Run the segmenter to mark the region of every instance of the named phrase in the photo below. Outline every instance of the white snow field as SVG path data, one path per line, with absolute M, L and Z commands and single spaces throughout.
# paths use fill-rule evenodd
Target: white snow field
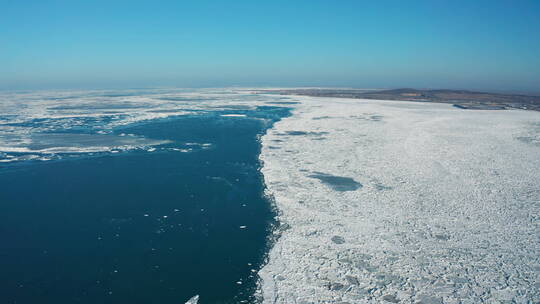
M 298 102 L 292 115 L 277 123 L 262 139 L 263 172 L 268 193 L 274 197 L 280 223 L 279 238 L 269 253 L 268 263 L 259 273 L 263 303 L 481 303 L 540 303 L 540 217 L 540 112 L 514 110 L 498 111 L 457 109 L 447 104 L 304 97 L 293 96 Z

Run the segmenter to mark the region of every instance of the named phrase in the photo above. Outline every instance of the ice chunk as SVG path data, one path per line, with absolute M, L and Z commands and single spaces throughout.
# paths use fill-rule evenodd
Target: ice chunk
M 199 295 L 195 295 L 186 302 L 184 303 L 187 304 L 197 304 L 199 299 Z
M 219 116 L 223 117 L 246 117 L 246 115 L 244 114 L 223 114 Z

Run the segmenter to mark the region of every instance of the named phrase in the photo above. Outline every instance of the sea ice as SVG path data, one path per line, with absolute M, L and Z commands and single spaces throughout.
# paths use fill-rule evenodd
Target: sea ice
M 191 298 L 186 302 L 184 303 L 187 304 L 197 304 L 199 299 L 199 296 L 197 295 Z
M 254 109 L 269 102 L 281 100 L 280 96 L 261 95 L 257 96 L 248 91 L 240 89 L 226 89 L 222 90 L 208 89 L 189 90 L 183 89 L 150 89 L 145 91 L 135 90 L 103 91 L 96 90 L 80 91 L 50 91 L 0 92 L 0 153 L 0 162 L 4 163 L 27 160 L 18 156 L 22 153 L 56 154 L 55 159 L 62 158 L 59 154 L 65 154 L 116 153 L 128 150 L 144 148 L 151 152 L 154 146 L 168 143 L 168 141 L 154 140 L 123 132 L 114 136 L 114 131 L 134 123 L 185 115 L 195 115 L 212 111 L 229 111 Z M 212 144 L 196 144 L 200 149 L 210 149 Z M 245 117 L 245 114 L 223 114 L 224 117 Z M 178 152 L 190 152 L 193 150 L 181 148 Z M 7 156 L 17 156 L 10 160 L 6 160 Z
M 246 117 L 246 115 L 244 114 L 223 114 L 219 116 L 223 117 Z
M 540 302 L 540 242 L 540 146 L 537 141 L 540 123 L 540 113 L 531 111 L 462 110 L 445 104 L 305 97 L 293 96 L 296 102 L 293 115 L 278 122 L 262 139 L 261 163 L 268 196 L 273 197 L 278 213 L 277 241 L 269 253 L 268 262 L 259 272 L 262 303 L 536 303 Z M 323 133 L 324 140 L 317 139 Z

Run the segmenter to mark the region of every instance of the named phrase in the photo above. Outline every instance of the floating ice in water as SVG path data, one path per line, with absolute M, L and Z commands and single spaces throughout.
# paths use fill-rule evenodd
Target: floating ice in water
M 92 134 L 54 133 L 38 133 L 32 135 L 24 142 L 13 142 L 9 137 L 7 142 L 5 137 L 0 136 L 0 151 L 5 152 L 30 153 L 82 153 L 111 151 L 133 149 L 139 147 L 165 144 L 171 142 L 167 140 L 159 140 L 149 139 L 142 137 L 122 137 L 114 135 Z
M 192 150 L 193 149 L 188 149 L 174 148 L 170 148 L 170 150 L 184 153 L 191 152 Z
M 195 295 L 186 302 L 184 303 L 187 304 L 197 304 L 199 299 L 199 296 L 197 295 Z
M 223 114 L 219 116 L 223 117 L 246 117 L 246 115 L 244 114 Z
M 8 161 L 6 156 L 0 155 L 0 163 L 29 160 L 15 154 L 26 153 L 56 153 L 55 160 L 65 153 L 81 155 L 102 152 L 116 153 L 127 150 L 143 148 L 153 152 L 153 146 L 167 143 L 167 141 L 150 139 L 122 132 L 118 135 L 113 135 L 115 128 L 122 127 L 134 123 L 182 115 L 191 115 L 208 111 L 221 111 L 225 109 L 253 109 L 268 102 L 279 101 L 279 96 L 258 96 L 256 100 L 246 91 L 233 89 L 223 90 L 204 89 L 196 90 L 172 89 L 150 89 L 144 92 L 129 90 L 124 90 L 108 93 L 101 91 L 76 91 L 4 92 L 0 92 L 0 150 L 14 156 L 13 160 Z M 230 113 L 222 116 L 229 117 L 243 117 L 247 115 Z M 203 149 L 208 149 L 210 145 L 193 143 Z M 193 150 L 179 148 L 178 152 L 190 152 Z

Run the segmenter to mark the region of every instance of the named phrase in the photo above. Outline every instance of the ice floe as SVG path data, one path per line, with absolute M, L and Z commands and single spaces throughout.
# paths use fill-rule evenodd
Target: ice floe
M 246 115 L 244 114 L 223 114 L 219 116 L 223 117 L 246 117 Z
M 113 135 L 93 134 L 54 133 L 37 133 L 31 135 L 24 141 L 15 142 L 17 141 L 2 142 L 2 138 L 0 136 L 0 152 L 6 152 L 29 153 L 82 153 L 110 151 L 114 153 L 114 149 L 127 150 L 139 147 L 165 144 L 171 142 L 166 140 L 159 140 L 147 139 L 143 137 L 125 137 Z
M 268 262 L 259 272 L 262 303 L 490 303 L 538 303 L 540 299 L 540 146 L 538 142 L 540 112 L 515 110 L 507 111 L 464 111 L 448 105 L 408 102 L 299 97 L 293 115 L 275 124 L 262 139 L 261 159 L 268 195 L 274 198 L 280 224 L 275 233 L 279 238 L 269 253 Z M 313 141 L 323 134 L 324 140 Z
M 199 299 L 199 296 L 197 295 L 191 298 L 186 302 L 184 303 L 187 304 L 197 304 Z

